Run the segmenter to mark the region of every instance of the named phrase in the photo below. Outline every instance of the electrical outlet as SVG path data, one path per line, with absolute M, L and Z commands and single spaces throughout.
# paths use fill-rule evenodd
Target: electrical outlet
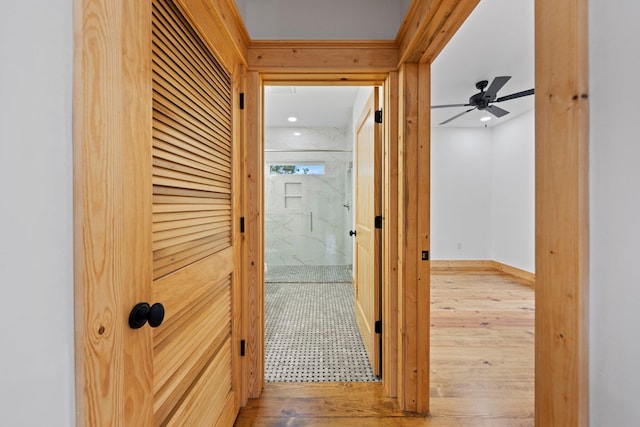
M 462 243 L 457 243 L 457 249 L 460 250 L 462 249 Z

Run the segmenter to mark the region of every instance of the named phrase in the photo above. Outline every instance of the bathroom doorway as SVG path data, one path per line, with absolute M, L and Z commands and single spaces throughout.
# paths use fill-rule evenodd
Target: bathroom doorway
M 379 381 L 379 377 L 374 374 L 354 317 L 354 240 L 353 236 L 354 224 L 354 130 L 361 110 L 373 88 L 348 86 L 265 86 L 264 153 L 264 213 L 265 299 L 265 380 L 269 382 L 320 382 Z

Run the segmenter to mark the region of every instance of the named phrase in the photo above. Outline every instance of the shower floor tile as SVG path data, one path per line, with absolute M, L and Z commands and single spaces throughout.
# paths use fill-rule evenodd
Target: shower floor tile
M 380 381 L 373 373 L 353 315 L 354 300 L 351 281 L 339 283 L 265 283 L 265 380 L 271 382 L 361 382 Z M 343 267 L 349 275 L 350 271 Z
M 290 266 L 273 266 L 269 265 L 265 275 L 265 282 L 292 283 L 316 283 L 339 282 L 352 282 L 352 272 L 347 265 L 329 266 L 316 266 L 312 265 Z

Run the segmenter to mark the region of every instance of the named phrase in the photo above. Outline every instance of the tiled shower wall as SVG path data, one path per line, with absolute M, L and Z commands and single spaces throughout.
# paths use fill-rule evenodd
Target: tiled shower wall
M 266 128 L 265 133 L 265 259 L 266 265 L 347 265 L 352 263 L 352 240 L 348 233 L 352 226 L 353 207 L 352 192 L 352 137 L 348 129 L 328 128 Z M 270 175 L 269 165 L 306 164 L 324 164 L 325 175 Z M 296 137 L 293 132 L 301 132 Z

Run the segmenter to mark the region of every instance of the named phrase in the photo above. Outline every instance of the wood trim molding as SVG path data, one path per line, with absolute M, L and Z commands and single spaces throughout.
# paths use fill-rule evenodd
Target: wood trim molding
M 268 72 L 260 73 L 263 81 L 266 85 L 308 85 L 321 86 L 325 85 L 338 86 L 344 85 L 351 86 L 355 85 L 368 86 L 378 86 L 383 85 L 389 73 L 384 73 L 374 72 L 370 73 L 338 72 L 315 72 L 309 71 L 300 73 L 294 72 L 281 73 L 275 72 Z
M 233 0 L 208 1 L 204 0 L 174 0 L 189 19 L 191 23 L 199 32 L 201 36 L 207 43 L 210 49 L 225 66 L 228 72 L 233 72 L 235 62 L 247 63 L 247 54 L 250 38 Z
M 588 0 L 535 0 L 535 102 L 536 226 L 536 311 L 535 402 L 536 426 L 588 426 L 588 385 L 589 203 L 589 89 L 588 66 Z
M 303 41 L 285 40 L 276 41 L 252 41 L 248 51 L 248 66 L 250 70 L 255 70 L 265 73 L 271 72 L 284 73 L 325 72 L 338 73 L 382 73 L 397 69 L 398 62 L 398 51 L 396 45 L 393 41 L 327 41 L 307 40 Z
M 505 273 L 521 279 L 526 282 L 527 286 L 534 287 L 535 285 L 535 274 L 525 270 L 512 266 L 495 261 L 492 261 L 493 267 L 495 269 Z
M 440 270 L 447 269 L 471 269 L 486 270 L 490 270 L 494 268 L 494 261 L 488 260 L 431 260 L 431 268 Z
M 248 72 L 246 80 L 245 104 L 246 132 L 243 142 L 243 196 L 243 215 L 245 219 L 245 232 L 243 238 L 243 301 L 246 348 L 244 381 L 245 381 L 245 397 L 255 398 L 260 395 L 264 382 L 264 259 L 263 178 L 262 80 L 257 72 Z
M 441 51 L 477 5 L 480 0 L 414 0 L 411 5 L 396 37 L 396 43 L 398 47 L 399 63 L 431 63 Z
M 401 95 L 398 112 L 398 145 L 399 149 L 398 160 L 398 312 L 399 319 L 398 378 L 398 392 L 399 404 L 403 410 L 420 413 L 427 413 L 429 409 L 430 291 L 430 262 L 422 260 L 422 251 L 430 250 L 430 64 L 402 64 L 399 74 L 399 91 Z
M 385 392 L 391 397 L 396 397 L 398 392 L 398 262 L 398 122 L 399 84 L 397 72 L 390 72 L 384 87 L 385 134 L 383 138 L 383 230 L 382 258 L 383 280 L 382 300 L 383 304 L 383 371 L 382 375 Z
M 126 322 L 132 307 L 138 302 L 151 300 L 152 265 L 151 192 L 152 89 L 151 58 L 151 2 L 133 2 L 126 0 L 81 1 L 74 1 L 74 104 L 73 108 L 74 192 L 74 237 L 76 425 L 151 425 L 153 414 L 153 371 L 152 330 L 148 328 L 132 330 Z
M 244 323 L 243 294 L 244 286 L 243 279 L 245 275 L 243 257 L 243 237 L 240 231 L 240 225 L 243 208 L 243 166 L 242 155 L 244 147 L 242 143 L 245 133 L 245 117 L 240 105 L 240 93 L 244 93 L 245 83 L 245 67 L 238 62 L 232 76 L 232 85 L 233 89 L 232 96 L 233 113 L 232 130 L 233 139 L 232 148 L 233 180 L 232 178 L 233 209 L 232 228 L 234 253 L 233 258 L 235 263 L 233 279 L 232 300 L 234 317 L 232 325 L 233 329 L 233 335 L 238 341 L 234 343 L 232 364 L 233 374 L 233 385 L 237 402 L 237 407 L 245 405 L 247 400 L 246 391 L 243 382 L 243 371 L 245 367 L 245 358 L 240 355 L 240 341 L 244 335 Z

